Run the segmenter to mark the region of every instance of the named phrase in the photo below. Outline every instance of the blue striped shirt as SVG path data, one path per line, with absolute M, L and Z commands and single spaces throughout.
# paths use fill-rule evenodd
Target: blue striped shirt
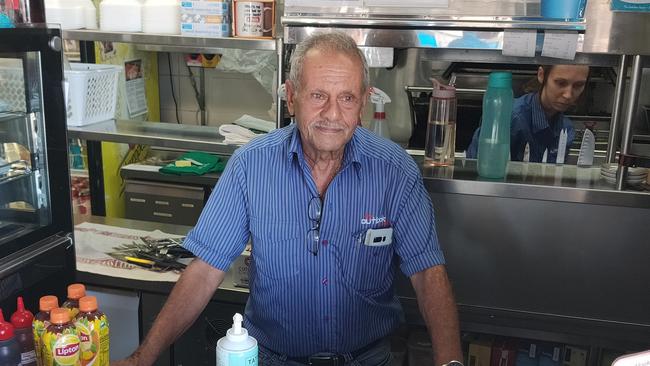
M 298 357 L 320 352 L 351 352 L 387 335 L 397 327 L 402 319 L 402 309 L 393 291 L 394 265 L 398 264 L 407 276 L 445 262 L 438 244 L 431 201 L 423 185 L 418 167 L 401 147 L 362 128 L 357 128 L 350 142 L 346 145 L 341 168 L 327 189 L 321 208 L 319 255 L 312 255 L 308 232 L 314 225 L 308 215 L 309 202 L 318 192 L 303 154 L 298 129 L 291 125 L 251 141 L 233 154 L 206 205 L 195 228 L 189 233 L 184 245 L 200 258 L 215 267 L 225 271 L 244 248 L 248 238 L 252 238 L 252 258 L 250 270 L 250 295 L 246 304 L 245 324 L 250 334 L 266 347 L 282 354 Z M 377 247 L 364 246 L 362 239 L 369 228 L 390 227 L 394 230 L 392 245 Z
M 511 124 L 511 138 L 510 142 L 511 160 L 516 161 L 523 161 L 525 146 L 529 144 L 529 162 L 541 162 L 545 150 L 548 150 L 547 157 L 547 162 L 556 162 L 559 138 L 562 129 L 567 129 L 567 147 L 564 154 L 568 155 L 570 146 L 575 137 L 575 130 L 570 119 L 560 112 L 551 121 L 547 118 L 540 101 L 539 93 L 528 93 L 514 100 Z M 475 132 L 471 143 L 466 152 L 467 158 L 477 158 L 480 127 Z

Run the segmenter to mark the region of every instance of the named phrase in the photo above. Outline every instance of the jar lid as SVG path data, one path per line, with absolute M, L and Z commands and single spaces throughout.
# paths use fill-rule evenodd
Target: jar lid
M 489 74 L 488 87 L 501 88 L 512 88 L 512 74 L 509 72 L 493 72 Z

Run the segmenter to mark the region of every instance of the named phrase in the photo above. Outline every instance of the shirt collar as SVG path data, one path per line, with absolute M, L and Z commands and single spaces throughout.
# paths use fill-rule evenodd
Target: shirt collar
M 360 172 L 361 162 L 358 145 L 358 136 L 359 132 L 357 127 L 350 141 L 346 144 L 344 154 L 341 170 L 345 169 L 348 165 L 352 165 L 356 172 L 357 178 L 361 179 Z M 293 124 L 287 157 L 288 160 L 297 159 L 300 161 L 304 161 L 304 154 L 299 130 L 296 124 Z
M 532 117 L 532 129 L 534 133 L 536 133 L 547 128 L 551 127 L 555 135 L 559 135 L 560 132 L 563 126 L 564 125 L 559 122 L 563 121 L 564 117 L 563 113 L 558 113 L 553 117 L 552 122 L 556 122 L 549 125 L 549 120 L 546 115 L 542 106 L 539 93 L 535 93 L 532 97 L 531 107 Z

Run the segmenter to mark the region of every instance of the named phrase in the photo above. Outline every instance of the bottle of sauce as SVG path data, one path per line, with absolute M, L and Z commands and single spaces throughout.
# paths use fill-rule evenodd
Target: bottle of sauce
M 79 312 L 79 299 L 86 295 L 85 285 L 81 284 L 75 283 L 77 284 L 72 284 L 67 287 L 67 300 L 62 304 L 62 308 L 68 309 L 70 313 L 70 319 L 74 319 Z
M 4 320 L 4 316 L 0 308 L 0 366 L 20 366 L 21 362 L 20 347 L 14 336 L 14 330 L 12 325 Z
M 47 328 L 50 324 L 50 314 L 51 310 L 58 307 L 58 300 L 56 296 L 48 295 L 49 296 L 44 296 L 39 299 L 39 311 L 34 318 L 32 326 L 35 353 L 38 366 L 42 366 L 45 365 L 43 353 L 43 345 L 42 338 Z
M 81 350 L 81 366 L 89 365 L 98 366 L 109 366 L 109 324 L 106 316 L 103 312 L 99 311 L 96 297 L 92 296 L 84 296 L 79 301 L 79 307 L 80 311 L 75 320 L 75 325 L 79 335 Z
M 51 310 L 50 317 L 50 324 L 42 337 L 44 346 L 43 351 L 46 366 L 81 366 L 80 359 L 80 342 L 76 328 L 71 320 L 69 310 L 64 308 L 56 308 Z
M 233 317 L 233 324 L 232 328 L 228 329 L 226 336 L 218 340 L 216 350 L 217 366 L 258 366 L 258 347 L 256 339 L 248 335 L 247 330 L 242 327 L 243 316 L 237 312 Z
M 25 309 L 24 303 L 22 297 L 17 297 L 17 309 L 11 316 L 10 321 L 14 328 L 14 331 L 16 338 L 21 350 L 21 366 L 36 366 L 37 364 L 35 351 L 34 338 L 32 330 L 32 325 L 34 317 L 30 311 Z

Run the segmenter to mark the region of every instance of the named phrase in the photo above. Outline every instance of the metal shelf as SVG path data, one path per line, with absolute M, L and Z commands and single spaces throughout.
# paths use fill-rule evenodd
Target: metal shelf
M 224 138 L 218 132 L 217 127 L 205 126 L 192 126 L 159 122 L 148 122 L 124 120 L 111 120 L 81 127 L 68 126 L 68 137 L 94 141 L 102 141 L 133 144 L 140 144 L 166 148 L 188 150 L 196 150 L 226 155 L 231 155 L 240 145 L 223 144 Z
M 117 32 L 111 32 L 92 30 L 63 30 L 62 35 L 64 39 L 86 41 L 108 41 L 146 45 L 146 50 L 157 51 L 211 52 L 218 53 L 219 49 L 242 49 L 251 50 L 276 51 L 276 39 L 270 39 L 222 38 L 192 37 L 177 35 L 149 34 L 141 33 Z

